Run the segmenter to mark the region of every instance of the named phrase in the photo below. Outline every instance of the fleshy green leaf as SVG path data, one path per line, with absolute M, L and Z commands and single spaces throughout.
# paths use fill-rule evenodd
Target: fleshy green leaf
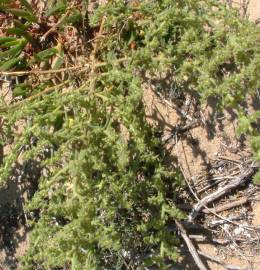
M 30 4 L 25 0 L 20 0 L 22 4 L 27 10 L 29 12 L 32 14 L 33 14 L 33 10 Z
M 0 47 L 4 48 L 11 47 L 17 45 L 19 45 L 21 41 L 20 39 L 16 39 L 16 40 L 6 42 L 0 45 Z
M 32 42 L 33 42 L 33 39 L 29 33 L 24 31 L 23 29 L 17 27 L 11 28 L 10 28 L 5 31 L 9 34 L 15 34 L 19 36 L 23 36 L 27 41 Z
M 5 43 L 8 42 L 17 40 L 17 38 L 15 37 L 2 36 L 1 38 L 0 36 L 0 45 Z
M 14 19 L 13 21 L 16 28 L 19 28 L 23 30 L 23 31 L 27 31 L 29 27 L 29 24 L 26 24 L 22 23 L 18 20 Z
M 36 60 L 40 61 L 44 61 L 49 59 L 53 56 L 57 54 L 58 50 L 55 48 L 51 48 L 44 50 L 38 53 L 34 56 Z
M 16 86 L 13 91 L 13 95 L 14 97 L 21 96 L 25 97 L 29 91 L 30 90 L 30 86 L 26 84 L 20 84 L 16 85 Z
M 57 54 L 55 58 L 52 63 L 52 68 L 54 69 L 58 69 L 63 65 L 64 61 L 64 52 L 62 49 L 61 52 Z
M 51 7 L 47 10 L 46 15 L 47 16 L 55 15 L 59 13 L 62 13 L 66 11 L 67 5 L 66 3 L 61 2 L 59 3 L 53 7 Z
M 260 170 L 258 170 L 256 174 L 255 174 L 253 178 L 254 184 L 259 185 L 260 185 Z
M 0 71 L 6 71 L 10 69 L 16 65 L 20 60 L 21 62 L 21 58 L 19 57 L 15 58 L 13 58 L 4 62 L 1 64 L 0 65 Z
M 18 56 L 22 51 L 26 43 L 22 42 L 20 42 L 20 44 L 11 48 L 10 49 L 3 52 L 0 52 L 0 59 L 10 58 Z
M 9 12 L 16 16 L 21 17 L 25 19 L 30 22 L 37 23 L 38 20 L 37 19 L 35 15 L 27 11 L 25 11 L 21 9 L 7 9 L 4 11 Z

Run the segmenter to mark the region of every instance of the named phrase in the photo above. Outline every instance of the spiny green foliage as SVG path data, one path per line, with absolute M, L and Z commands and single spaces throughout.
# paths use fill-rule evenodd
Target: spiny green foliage
M 167 224 L 177 218 L 182 216 L 173 204 L 179 175 L 175 173 L 169 173 L 161 164 L 158 141 L 151 132 L 145 121 L 141 100 L 142 95 L 140 81 L 134 78 L 130 72 L 114 69 L 110 66 L 107 75 L 96 85 L 95 92 L 90 92 L 88 84 L 81 91 L 73 90 L 65 95 L 54 95 L 44 99 L 41 104 L 31 106 L 26 117 L 33 116 L 33 125 L 27 129 L 28 134 L 32 133 L 41 140 L 36 147 L 40 151 L 48 144 L 52 147 L 56 145 L 57 149 L 51 157 L 45 161 L 46 166 L 51 170 L 47 178 L 41 178 L 39 190 L 29 205 L 27 210 L 40 209 L 40 220 L 36 222 L 30 238 L 32 244 L 25 261 L 26 269 L 35 269 L 37 263 L 48 268 L 71 264 L 72 269 L 102 269 L 108 267 L 114 268 L 122 259 L 124 252 L 129 254 L 129 258 L 137 258 L 149 247 L 154 249 L 151 260 L 162 266 L 165 256 L 175 260 L 176 254 L 176 239 L 174 235 L 167 231 Z M 48 106 L 48 114 L 39 113 L 39 108 L 43 106 Z M 56 131 L 50 132 L 52 125 L 56 125 Z
M 162 270 L 165 266 L 165 259 L 171 261 L 177 259 L 177 238 L 168 228 L 176 218 L 182 218 L 183 214 L 174 205 L 176 193 L 181 182 L 181 177 L 177 170 L 170 172 L 162 165 L 162 152 L 159 140 L 146 122 L 142 101 L 142 86 L 134 65 L 127 67 L 115 64 L 114 57 L 102 68 L 94 70 L 95 76 L 78 78 L 79 82 L 87 79 L 77 88 L 73 77 L 69 78 L 65 91 L 55 91 L 32 100 L 26 82 L 16 86 L 16 95 L 21 93 L 25 100 L 12 106 L 1 108 L 5 119 L 3 144 L 7 144 L 15 135 L 13 151 L 5 159 L 1 169 L 2 177 L 7 177 L 12 170 L 13 165 L 20 155 L 22 160 L 41 159 L 47 175 L 40 179 L 38 190 L 27 207 L 27 211 L 35 214 L 40 219 L 31 220 L 32 231 L 30 237 L 30 247 L 23 261 L 24 269 L 35 269 L 41 267 L 47 269 L 68 266 L 72 269 L 122 269 L 124 264 L 141 265 L 158 265 Z M 57 52 L 51 47 L 23 60 L 28 68 L 33 61 L 48 61 Z M 12 127 L 21 119 L 27 123 L 21 136 L 16 134 Z M 34 145 L 30 143 L 32 137 L 37 139 Z M 39 85 L 38 92 L 44 90 L 43 86 Z M 11 59 L 18 55 L 8 55 Z M 24 145 L 30 146 L 25 151 Z
M 259 110 L 250 116 L 245 101 L 249 95 L 259 105 L 259 96 L 257 92 L 260 87 L 260 82 L 258 74 L 260 74 L 260 48 L 259 43 L 260 31 L 254 24 L 245 19 L 241 19 L 236 10 L 229 9 L 218 1 L 190 1 L 140 1 L 140 5 L 126 5 L 122 2 L 112 2 L 101 9 L 92 18 L 93 26 L 104 14 L 109 18 L 106 22 L 106 30 L 114 33 L 114 37 L 109 36 L 104 40 L 102 50 L 109 52 L 114 51 L 117 57 L 127 56 L 133 64 L 141 66 L 152 78 L 159 70 L 163 73 L 169 71 L 176 87 L 184 91 L 190 91 L 199 95 L 201 101 L 205 102 L 210 96 L 216 98 L 216 109 L 233 108 L 238 117 L 240 124 L 238 134 L 249 134 L 255 159 L 259 161 L 260 142 L 259 129 Z M 255 177 L 255 181 L 259 181 L 259 172 Z M 134 49 L 130 50 L 131 44 L 134 44 Z M 166 92 L 171 90 L 167 88 Z
M 25 98 L 22 102 L 0 108 L 3 121 L 2 145 L 7 145 L 13 140 L 14 145 L 12 153 L 5 157 L 1 170 L 1 179 L 7 179 L 17 159 L 40 159 L 46 173 L 41 177 L 38 190 L 28 205 L 28 212 L 34 212 L 37 218 L 31 221 L 33 227 L 30 238 L 30 247 L 23 261 L 24 269 L 67 267 L 73 269 L 124 269 L 128 263 L 134 268 L 157 264 L 157 269 L 166 269 L 177 257 L 177 239 L 169 230 L 175 219 L 183 216 L 174 205 L 181 179 L 177 171 L 169 172 L 162 164 L 161 146 L 153 131 L 146 123 L 142 101 L 142 84 L 146 78 L 157 77 L 159 73 L 171 72 L 173 81 L 184 91 L 195 91 L 204 100 L 213 96 L 219 100 L 220 107 L 231 106 L 242 114 L 243 109 L 240 104 L 248 94 L 254 94 L 259 86 L 260 48 L 257 42 L 259 32 L 250 22 L 240 20 L 236 13 L 215 1 L 182 0 L 178 1 L 164 0 L 148 1 L 112 1 L 97 10 L 90 18 L 91 27 L 97 27 L 104 18 L 104 34 L 96 47 L 95 60 L 104 64 L 91 68 L 91 73 L 67 77 L 65 91 L 57 89 L 31 99 L 30 95 L 44 90 L 46 86 L 54 86 L 54 80 L 42 83 L 40 79 L 32 89 L 29 83 L 31 75 L 23 83 L 16 86 L 16 95 Z M 18 22 L 26 21 L 24 27 L 18 23 L 20 31 L 12 30 L 0 43 L 3 49 L 0 55 L 2 71 L 12 68 L 18 70 L 31 69 L 34 64 L 51 61 L 57 54 L 66 55 L 61 45 L 50 42 L 48 47 L 33 50 L 29 55 L 24 54 L 27 45 L 39 42 L 38 38 L 28 37 L 32 23 L 39 20 L 36 13 L 26 1 L 21 1 L 22 6 L 18 13 L 8 7 L 11 1 L 2 1 L 1 10 L 13 14 Z M 45 11 L 47 17 L 56 14 L 61 18 L 71 8 L 66 1 L 58 1 Z M 22 135 L 17 135 L 13 127 L 18 120 L 27 121 Z M 84 25 L 84 14 L 86 7 L 82 2 L 77 24 Z M 62 31 L 65 26 L 71 24 L 73 20 L 64 20 L 57 31 Z M 259 151 L 258 139 L 252 144 L 255 152 Z M 248 123 L 242 131 L 250 130 Z M 60 60 L 58 69 L 65 63 Z M 30 144 L 32 137 L 36 139 Z
M 251 115 L 247 115 L 243 113 L 242 112 L 239 118 L 239 125 L 238 130 L 237 130 L 239 135 L 244 134 L 246 134 L 250 136 L 250 140 L 252 151 L 253 149 L 254 158 L 256 162 L 260 162 L 260 141 L 259 128 L 260 112 L 259 110 L 257 111 Z M 254 183 L 258 184 L 259 186 L 260 182 L 260 170 L 258 170 L 258 171 L 254 176 Z

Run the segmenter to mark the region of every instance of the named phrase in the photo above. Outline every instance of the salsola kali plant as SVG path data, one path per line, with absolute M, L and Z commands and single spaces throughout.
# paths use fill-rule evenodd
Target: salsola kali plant
M 2 119 L 1 134 L 2 147 L 12 144 L 12 151 L 4 156 L 0 172 L 2 185 L 12 173 L 17 162 L 36 160 L 41 163 L 42 173 L 36 193 L 26 206 L 31 228 L 29 249 L 22 261 L 24 269 L 126 269 L 130 267 L 137 269 L 152 266 L 158 269 L 168 269 L 178 257 L 178 238 L 170 229 L 176 220 L 185 217 L 175 205 L 182 180 L 177 168 L 167 169 L 163 164 L 163 150 L 156 132 L 147 124 L 144 111 L 142 85 L 149 78 L 157 77 L 161 73 L 170 73 L 176 83 L 182 90 L 197 93 L 202 103 L 212 96 L 218 100 L 219 108 L 230 107 L 237 111 L 242 122 L 241 132 L 251 132 L 254 153 L 259 160 L 259 136 L 253 123 L 258 121 L 258 114 L 249 117 L 241 105 L 247 95 L 255 96 L 260 83 L 258 76 L 260 69 L 260 48 L 257 40 L 259 33 L 258 29 L 248 21 L 240 19 L 237 12 L 213 0 L 110 1 L 93 11 L 88 8 L 88 1 L 51 1 L 39 13 L 35 2 L 0 0 L 0 10 L 7 23 L 4 34 L 0 39 L 0 75 L 17 77 L 12 87 L 13 101 L 7 105 L 3 96 L 0 111 Z M 72 35 L 80 46 L 72 46 Z M 18 123 L 22 123 L 22 132 L 15 129 Z

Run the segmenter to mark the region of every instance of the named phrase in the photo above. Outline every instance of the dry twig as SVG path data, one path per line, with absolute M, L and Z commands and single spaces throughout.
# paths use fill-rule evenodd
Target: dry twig
M 213 193 L 205 197 L 198 202 L 193 208 L 188 218 L 188 219 L 191 223 L 198 215 L 202 208 L 212 202 L 221 197 L 245 182 L 248 178 L 252 176 L 254 172 L 255 171 L 253 167 L 250 167 L 245 169 L 245 171 L 241 173 L 242 174 L 237 177 L 236 177 L 232 180 L 226 185 L 222 187 Z
M 240 226 L 241 225 L 228 219 L 218 214 L 213 211 L 209 210 L 211 209 L 206 206 L 208 205 L 203 204 L 203 202 L 202 201 L 202 206 L 206 209 L 208 209 L 211 213 L 212 214 L 221 219 L 221 220 L 225 220 L 227 222 L 236 226 Z M 180 167 L 184 177 L 185 181 L 187 184 L 190 190 L 190 191 L 194 197 L 197 201 L 199 203 L 201 203 L 201 201 L 200 199 L 195 192 L 192 187 L 189 181 L 185 175 L 185 174 L 182 167 Z M 243 225 L 243 228 L 247 229 L 249 231 L 260 231 L 260 228 L 256 226 Z
M 243 215 L 240 215 L 236 216 L 232 216 L 227 218 L 226 220 L 222 219 L 217 220 L 213 220 L 209 223 L 209 227 L 212 227 L 210 228 L 217 226 L 227 223 L 231 221 L 236 221 L 241 220 L 245 217 Z
M 188 236 L 185 229 L 182 224 L 178 221 L 177 220 L 175 221 L 176 225 L 180 231 L 181 235 L 185 242 L 196 264 L 200 270 L 207 270 L 207 269 L 201 260 L 197 252 L 197 251 L 192 242 Z
M 43 70 L 37 70 L 19 71 L 0 71 L 0 75 L 7 76 L 21 76 L 34 74 L 37 75 L 54 74 L 59 73 L 73 71 L 85 71 L 89 69 L 91 65 L 87 64 L 83 66 L 81 65 L 69 67 L 59 69 Z
M 70 10 L 70 8 L 68 8 L 68 9 L 64 15 L 59 19 L 57 23 L 56 23 L 41 37 L 40 41 L 43 42 L 47 37 L 50 33 L 54 32 L 63 21 L 68 17 Z
M 219 206 L 215 208 L 204 209 L 203 212 L 203 213 L 207 213 L 207 214 L 211 212 L 212 211 L 217 213 L 233 208 L 240 206 L 247 203 L 250 200 L 246 197 L 242 198 L 233 202 L 229 202 L 226 204 Z

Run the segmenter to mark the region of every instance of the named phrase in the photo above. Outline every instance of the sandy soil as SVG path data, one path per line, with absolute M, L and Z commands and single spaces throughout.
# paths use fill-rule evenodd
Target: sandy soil
M 249 3 L 248 12 L 249 16 L 252 21 L 254 21 L 260 18 L 260 1 L 258 0 L 251 0 Z

